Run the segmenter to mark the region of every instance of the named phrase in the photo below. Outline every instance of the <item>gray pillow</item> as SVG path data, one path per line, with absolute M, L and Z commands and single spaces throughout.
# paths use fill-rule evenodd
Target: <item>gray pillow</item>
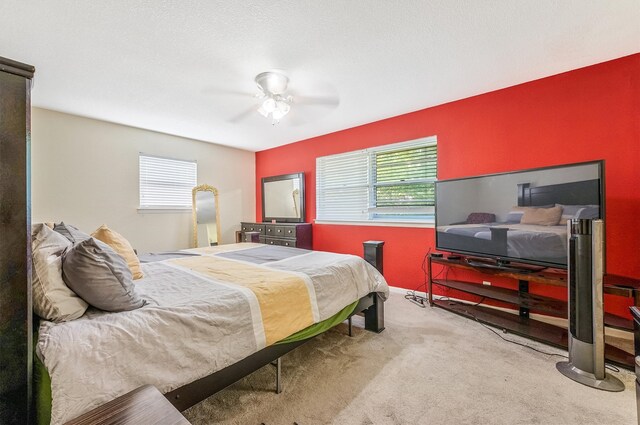
M 584 209 L 580 209 L 576 214 L 576 218 L 581 219 L 598 219 L 600 215 L 599 206 L 595 205 L 587 205 Z
M 524 213 L 524 211 L 509 211 L 507 215 L 505 221 L 508 223 L 516 224 L 520 222 Z
M 566 224 L 567 221 L 571 219 L 596 219 L 600 217 L 600 212 L 599 205 L 593 205 L 589 204 L 585 205 L 567 205 L 557 204 L 555 205 L 563 208 L 560 224 Z
M 62 272 L 65 283 L 79 296 L 91 305 L 102 310 L 115 312 L 133 310 L 141 307 L 147 303 L 136 293 L 130 269 L 123 258 L 107 245 L 94 238 L 89 237 L 66 250 L 62 257 Z
M 81 231 L 77 228 L 71 225 L 66 224 L 63 222 L 54 225 L 54 231 L 58 232 L 67 238 L 70 242 L 74 243 L 74 244 L 85 240 L 91 238 L 91 236 Z

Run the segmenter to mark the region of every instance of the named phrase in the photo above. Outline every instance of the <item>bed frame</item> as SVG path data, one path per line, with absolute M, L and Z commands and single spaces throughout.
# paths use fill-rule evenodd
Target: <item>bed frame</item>
M 600 191 L 598 179 L 590 180 L 560 184 L 535 187 L 531 187 L 529 183 L 518 184 L 518 206 L 540 206 L 553 204 L 576 205 L 600 204 Z
M 517 206 L 542 206 L 554 204 L 575 205 L 600 204 L 600 192 L 598 179 L 551 185 L 532 187 L 530 183 L 517 184 Z M 507 257 L 507 228 L 491 228 L 491 240 L 480 239 L 476 240 L 472 239 L 467 236 L 438 232 L 438 239 L 444 241 L 447 246 L 459 245 L 458 240 L 463 241 L 472 251 L 483 252 L 498 257 Z M 600 213 L 604 217 L 604 210 Z
M 314 338 L 303 340 L 281 344 L 276 344 L 265 348 L 221 370 L 169 392 L 164 395 L 178 410 L 182 411 L 196 404 L 259 369 L 275 361 L 277 369 L 276 374 L 276 392 L 279 392 L 280 370 L 280 357 Z M 364 313 L 365 329 L 377 333 L 384 331 L 384 303 L 379 293 L 371 293 L 360 299 L 350 317 L 359 313 Z

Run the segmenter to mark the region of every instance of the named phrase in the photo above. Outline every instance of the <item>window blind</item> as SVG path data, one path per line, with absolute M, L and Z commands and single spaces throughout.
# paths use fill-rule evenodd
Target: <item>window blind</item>
M 437 145 L 431 145 L 391 151 L 375 152 L 375 161 L 373 162 L 375 207 L 433 207 L 435 203 L 435 186 L 437 163 Z
M 340 154 L 316 158 L 316 219 L 331 221 L 364 221 L 380 219 L 401 219 L 425 220 L 433 217 L 435 201 L 435 182 L 437 175 L 437 146 L 435 137 L 426 138 Z
M 140 208 L 159 209 L 192 209 L 192 188 L 197 185 L 197 162 L 166 158 L 148 155 L 140 153 L 139 158 L 139 177 L 140 199 Z
M 367 152 L 363 150 L 348 153 L 316 158 L 316 219 L 355 221 L 368 219 L 369 179 L 369 162 Z

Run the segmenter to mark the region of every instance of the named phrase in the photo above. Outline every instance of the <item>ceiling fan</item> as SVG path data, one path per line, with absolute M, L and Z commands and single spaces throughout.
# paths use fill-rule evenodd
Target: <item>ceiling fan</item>
M 328 90 L 326 86 L 323 91 L 329 91 L 332 93 L 322 96 L 302 96 L 296 91 L 289 89 L 289 78 L 284 72 L 277 70 L 272 70 L 260 73 L 254 79 L 259 92 L 252 96 L 259 99 L 259 105 L 251 107 L 240 114 L 233 117 L 228 121 L 233 122 L 238 122 L 249 117 L 256 111 L 264 117 L 271 120 L 272 125 L 276 124 L 291 112 L 294 117 L 289 116 L 288 119 L 293 117 L 292 125 L 300 124 L 310 120 L 304 118 L 306 107 L 311 106 L 318 106 L 332 109 L 338 106 L 339 102 L 339 98 L 334 90 Z
M 260 93 L 257 95 L 260 99 L 261 104 L 257 111 L 266 118 L 271 118 L 273 126 L 283 117 L 289 113 L 293 96 L 284 94 L 287 88 L 289 80 L 287 76 L 282 73 L 275 71 L 267 71 L 259 74 L 255 77 L 255 81 Z

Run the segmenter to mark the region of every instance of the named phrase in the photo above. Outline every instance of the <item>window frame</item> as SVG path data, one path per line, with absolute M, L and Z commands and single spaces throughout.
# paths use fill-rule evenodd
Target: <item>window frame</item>
M 197 160 L 188 160 L 177 158 L 138 152 L 138 213 L 191 213 L 193 205 L 192 200 L 192 188 L 197 186 L 198 178 L 198 165 Z M 142 171 L 143 173 L 142 163 L 143 157 L 164 160 L 180 162 L 185 164 L 193 164 L 194 168 L 193 173 L 194 183 L 189 190 L 189 204 L 179 205 L 171 205 L 167 204 L 163 205 L 157 204 L 149 205 L 143 204 L 143 178 Z
M 430 183 L 435 183 L 437 179 L 438 160 L 437 155 L 437 135 L 402 142 L 389 144 L 375 147 L 316 158 L 316 215 L 315 224 L 333 224 L 387 226 L 416 227 L 433 227 L 435 220 L 435 198 L 433 206 L 415 207 L 376 207 L 376 187 L 398 185 L 398 182 L 391 182 L 377 183 L 376 178 L 376 155 L 383 153 L 389 153 L 416 148 L 436 146 L 436 174 L 435 178 L 428 178 L 412 181 L 406 185 Z M 320 163 L 325 158 L 354 155 L 359 153 L 366 156 L 368 162 L 367 167 L 367 189 L 368 193 L 367 218 L 354 219 L 318 218 L 321 208 L 321 201 L 320 197 L 326 189 L 322 189 L 321 174 L 318 169 Z M 406 212 L 417 212 L 413 215 Z

